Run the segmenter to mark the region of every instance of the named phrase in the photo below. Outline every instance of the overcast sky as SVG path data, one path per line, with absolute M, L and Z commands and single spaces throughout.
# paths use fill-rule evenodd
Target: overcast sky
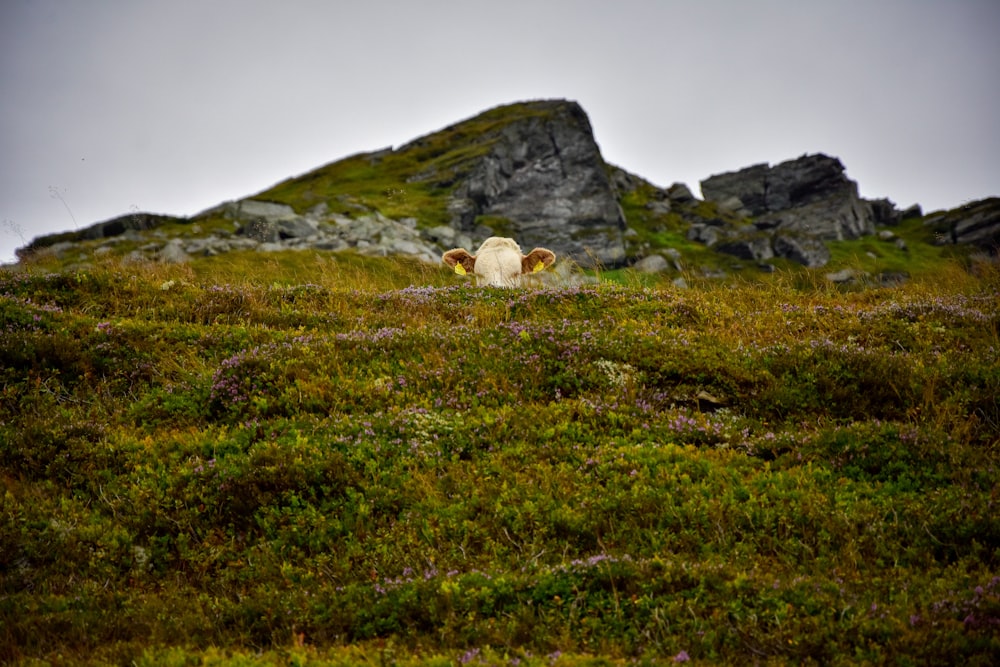
M 902 208 L 918 202 L 928 211 L 1000 194 L 1000 6 L 999 0 L 615 0 L 0 0 L 0 261 L 12 261 L 14 249 L 41 234 L 71 230 L 136 210 L 187 216 L 357 152 L 396 146 L 502 103 L 541 98 L 573 98 L 587 111 L 605 159 L 662 186 L 684 181 L 697 193 L 699 181 L 715 173 L 822 152 L 839 157 L 866 198 L 889 197 Z

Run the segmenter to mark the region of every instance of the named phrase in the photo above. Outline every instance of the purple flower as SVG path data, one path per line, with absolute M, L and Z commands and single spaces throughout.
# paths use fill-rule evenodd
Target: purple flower
M 685 662 L 690 661 L 690 658 L 686 651 L 682 650 L 673 658 L 673 662 Z

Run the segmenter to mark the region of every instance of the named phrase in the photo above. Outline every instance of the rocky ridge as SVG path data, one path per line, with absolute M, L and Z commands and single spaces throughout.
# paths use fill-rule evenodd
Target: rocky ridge
M 134 212 L 78 231 L 39 237 L 17 252 L 21 258 L 42 250 L 73 259 L 83 241 L 97 255 L 119 251 L 128 258 L 181 262 L 197 257 L 241 250 L 265 252 L 289 249 L 349 250 L 372 256 L 402 255 L 437 264 L 443 251 L 456 246 L 474 250 L 488 235 L 514 236 L 524 247 L 545 246 L 583 266 L 632 267 L 649 273 L 687 269 L 684 254 L 656 235 L 668 228 L 681 231 L 688 241 L 766 269 L 773 258 L 784 258 L 809 267 L 823 267 L 831 258 L 826 242 L 873 236 L 906 249 L 891 229 L 905 219 L 922 216 L 918 205 L 901 211 L 889 200 L 863 200 L 838 159 L 821 154 L 807 155 L 772 166 L 761 164 L 707 178 L 701 184 L 704 201 L 695 197 L 684 183 L 661 188 L 604 161 L 585 112 L 576 102 L 549 100 L 498 107 L 399 147 L 345 158 L 241 200 L 226 202 L 187 219 Z M 935 232 L 937 243 L 973 244 L 993 252 L 1000 241 L 1000 199 L 992 198 L 928 216 L 922 222 Z M 185 226 L 183 235 L 169 225 Z
M 823 241 L 853 239 L 875 234 L 877 225 L 897 224 L 904 216 L 889 200 L 867 201 L 859 196 L 857 183 L 847 178 L 844 167 L 839 159 L 815 153 L 774 165 L 758 164 L 737 171 L 714 175 L 700 183 L 704 198 L 746 220 L 744 224 L 727 226 L 705 238 L 705 230 L 697 225 L 692 226 L 691 235 L 724 252 L 749 260 L 764 261 L 776 256 L 784 257 L 809 267 L 822 267 L 829 261 L 830 254 Z M 904 214 L 920 216 L 919 207 L 910 208 Z

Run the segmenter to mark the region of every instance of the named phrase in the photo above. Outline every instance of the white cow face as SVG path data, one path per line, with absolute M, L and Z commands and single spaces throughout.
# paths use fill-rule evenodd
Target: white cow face
M 474 274 L 479 286 L 520 287 L 522 275 L 543 270 L 555 262 L 555 253 L 543 248 L 535 248 L 527 255 L 523 255 L 518 244 L 512 238 L 490 237 L 480 247 L 476 255 L 469 254 L 464 248 L 451 249 L 442 256 L 442 260 L 459 275 Z

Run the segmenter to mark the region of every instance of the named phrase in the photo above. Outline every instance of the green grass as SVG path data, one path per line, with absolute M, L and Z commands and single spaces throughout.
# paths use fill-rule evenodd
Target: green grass
M 262 286 L 317 284 L 328 286 L 339 291 L 356 290 L 388 290 L 413 283 L 438 286 L 455 284 L 457 280 L 453 272 L 443 264 L 436 266 L 406 257 L 385 258 L 366 256 L 350 251 L 334 253 L 288 250 L 268 253 L 246 252 L 231 252 L 209 257 L 194 258 L 181 272 L 190 279 L 208 283 L 247 284 Z
M 831 271 L 847 268 L 872 275 L 886 273 L 919 274 L 926 277 L 938 272 L 941 267 L 952 263 L 955 256 L 968 251 L 968 249 L 933 245 L 933 234 L 923 223 L 921 218 L 905 220 L 900 226 L 890 228 L 897 237 L 887 241 L 880 240 L 878 236 L 868 236 L 855 240 L 826 242 L 831 252 L 831 260 L 824 270 Z M 905 249 L 896 245 L 897 238 L 905 243 Z
M 684 291 L 635 283 L 514 291 L 472 288 L 446 271 L 409 262 L 291 252 L 268 255 L 233 253 L 175 266 L 98 262 L 90 269 L 62 272 L 31 263 L 0 273 L 0 661 L 18 664 L 424 664 L 565 665 L 656 664 L 686 657 L 695 664 L 994 664 L 1000 654 L 1000 524 L 996 520 L 1000 377 L 998 274 L 971 275 L 955 264 L 932 280 L 917 278 L 898 288 L 842 291 L 809 274 L 780 272 L 767 281 L 706 282 Z

